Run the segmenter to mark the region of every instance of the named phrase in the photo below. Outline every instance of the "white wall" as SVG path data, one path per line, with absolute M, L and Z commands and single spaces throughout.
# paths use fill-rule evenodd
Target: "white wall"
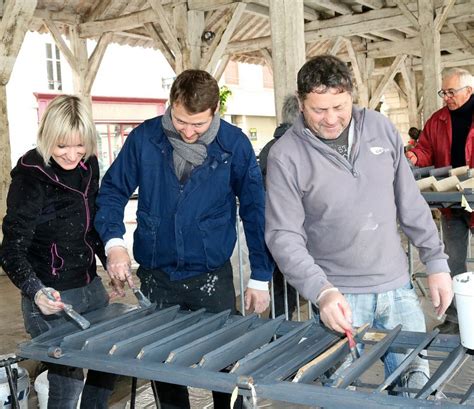
M 13 167 L 21 155 L 35 146 L 38 122 L 37 113 L 38 107 L 34 93 L 73 93 L 72 73 L 66 59 L 61 54 L 62 91 L 53 91 L 48 88 L 45 43 L 55 43 L 49 34 L 43 34 L 28 32 L 23 43 L 14 67 L 7 89 L 8 112 L 12 163 Z M 170 90 L 162 88 L 162 79 L 175 77 L 174 72 L 160 52 L 156 50 L 110 44 L 107 48 L 92 88 L 92 96 L 159 98 L 168 98 Z M 259 142 L 271 138 L 274 129 L 268 121 L 274 121 L 274 98 L 273 89 L 263 88 L 263 74 L 261 65 L 239 64 L 239 73 L 240 85 L 230 87 L 233 95 L 228 99 L 227 119 L 232 115 L 267 118 L 265 127 L 259 125 Z M 89 56 L 92 52 L 96 43 L 88 42 Z M 247 135 L 249 129 L 243 129 Z
M 13 167 L 23 153 L 35 146 L 38 119 L 37 114 L 37 105 L 34 93 L 73 93 L 72 74 L 66 59 L 61 55 L 61 70 L 63 87 L 62 91 L 53 91 L 48 89 L 45 46 L 47 42 L 53 43 L 52 38 L 47 34 L 28 32 L 23 43 L 14 67 L 11 78 L 7 86 L 7 92 L 9 127 Z M 152 49 L 135 48 L 116 44 L 110 44 L 106 51 L 92 88 L 92 95 L 101 96 L 155 98 L 168 98 L 169 92 L 162 88 L 162 77 L 174 77 L 174 72 L 160 52 Z M 96 43 L 88 42 L 89 55 L 93 49 Z
M 228 101 L 226 115 L 243 115 L 262 116 L 275 117 L 275 112 L 274 93 L 273 89 L 263 88 L 263 80 L 262 65 L 243 64 L 239 63 L 239 85 L 227 85 L 232 92 L 232 94 Z M 224 83 L 221 80 L 221 85 Z

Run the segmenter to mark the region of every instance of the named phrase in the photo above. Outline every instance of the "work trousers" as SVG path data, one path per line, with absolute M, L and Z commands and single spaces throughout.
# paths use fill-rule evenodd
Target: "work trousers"
M 233 315 L 237 313 L 232 268 L 230 261 L 217 270 L 183 280 L 171 281 L 167 273 L 160 270 L 153 270 L 139 267 L 137 274 L 141 281 L 141 290 L 151 301 L 157 304 L 157 308 L 165 308 L 175 305 L 180 305 L 181 309 L 194 311 L 202 308 L 211 313 L 218 313 L 229 309 Z M 189 395 L 186 387 L 162 382 L 154 382 L 157 388 L 161 409 L 190 409 Z M 213 391 L 214 409 L 228 409 L 230 405 L 230 394 Z M 242 399 L 240 396 L 234 407 L 237 409 L 242 407 Z
M 49 391 L 48 396 L 48 409 L 76 409 L 82 391 L 80 409 L 108 409 L 108 400 L 114 388 L 116 375 L 89 370 L 84 384 L 84 369 L 55 364 L 45 363 L 48 370 Z M 62 301 L 72 305 L 75 310 L 82 314 L 107 306 L 109 298 L 100 278 L 96 277 L 91 283 L 83 287 L 60 291 Z M 33 300 L 23 294 L 22 299 L 22 309 L 25 327 L 26 331 L 34 338 L 54 327 L 63 324 L 71 320 L 62 312 L 51 315 L 43 315 Z
M 443 232 L 443 238 L 446 252 L 449 257 L 448 262 L 451 272 L 452 277 L 467 271 L 467 250 L 469 241 L 470 221 L 471 214 L 461 209 L 451 209 L 450 215 L 442 215 L 441 221 Z M 456 307 L 453 301 L 446 312 L 446 321 L 458 323 Z

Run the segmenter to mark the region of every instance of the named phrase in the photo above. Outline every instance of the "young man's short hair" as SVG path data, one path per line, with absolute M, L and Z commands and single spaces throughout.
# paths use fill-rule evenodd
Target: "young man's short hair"
M 191 114 L 195 114 L 207 111 L 209 108 L 213 114 L 219 106 L 219 87 L 217 82 L 208 72 L 201 70 L 185 70 L 176 78 L 172 85 L 170 92 L 170 106 L 179 103 Z

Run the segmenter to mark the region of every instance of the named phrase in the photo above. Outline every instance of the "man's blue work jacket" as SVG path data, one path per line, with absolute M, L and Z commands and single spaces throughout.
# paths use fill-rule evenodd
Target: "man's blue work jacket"
M 173 149 L 162 128 L 161 116 L 146 121 L 131 132 L 114 162 L 103 178 L 97 202 L 98 208 L 95 225 L 104 243 L 113 238 L 122 238 L 125 232 L 124 220 L 124 208 L 133 192 L 138 188 L 137 228 L 135 232 L 133 249 L 135 260 L 145 268 L 160 269 L 168 273 L 171 280 L 178 280 L 202 274 L 217 269 L 230 259 L 236 242 L 236 196 L 239 200 L 239 213 L 244 225 L 253 279 L 267 281 L 271 279 L 273 265 L 264 241 L 264 191 L 261 173 L 250 142 L 240 129 L 221 120 L 217 137 L 208 147 L 208 154 L 204 163 L 194 169 L 189 179 L 183 185 L 176 177 L 173 162 Z

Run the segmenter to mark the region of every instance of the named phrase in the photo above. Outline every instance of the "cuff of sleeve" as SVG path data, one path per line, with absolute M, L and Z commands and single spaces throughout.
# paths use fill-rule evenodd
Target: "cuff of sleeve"
M 324 295 L 329 292 L 332 292 L 339 291 L 339 289 L 335 287 L 330 287 L 322 290 L 319 294 L 316 299 L 316 306 L 319 306 L 319 302 Z
M 268 291 L 268 282 L 266 281 L 262 281 L 253 279 L 249 279 L 249 281 L 247 285 L 247 288 L 251 288 L 257 290 Z
M 122 247 L 127 248 L 125 241 L 121 238 L 113 238 L 108 241 L 107 242 L 105 246 L 105 252 L 106 256 L 108 256 L 108 252 L 110 248 L 119 246 Z
M 450 269 L 448 265 L 447 259 L 435 259 L 437 260 L 433 260 L 426 263 L 427 274 L 433 274 L 443 272 L 450 272 Z
M 22 288 L 22 292 L 28 296 L 31 300 L 33 300 L 37 292 L 43 288 L 44 286 L 42 282 L 37 279 L 31 279 L 33 280 L 28 280 L 28 285 Z

